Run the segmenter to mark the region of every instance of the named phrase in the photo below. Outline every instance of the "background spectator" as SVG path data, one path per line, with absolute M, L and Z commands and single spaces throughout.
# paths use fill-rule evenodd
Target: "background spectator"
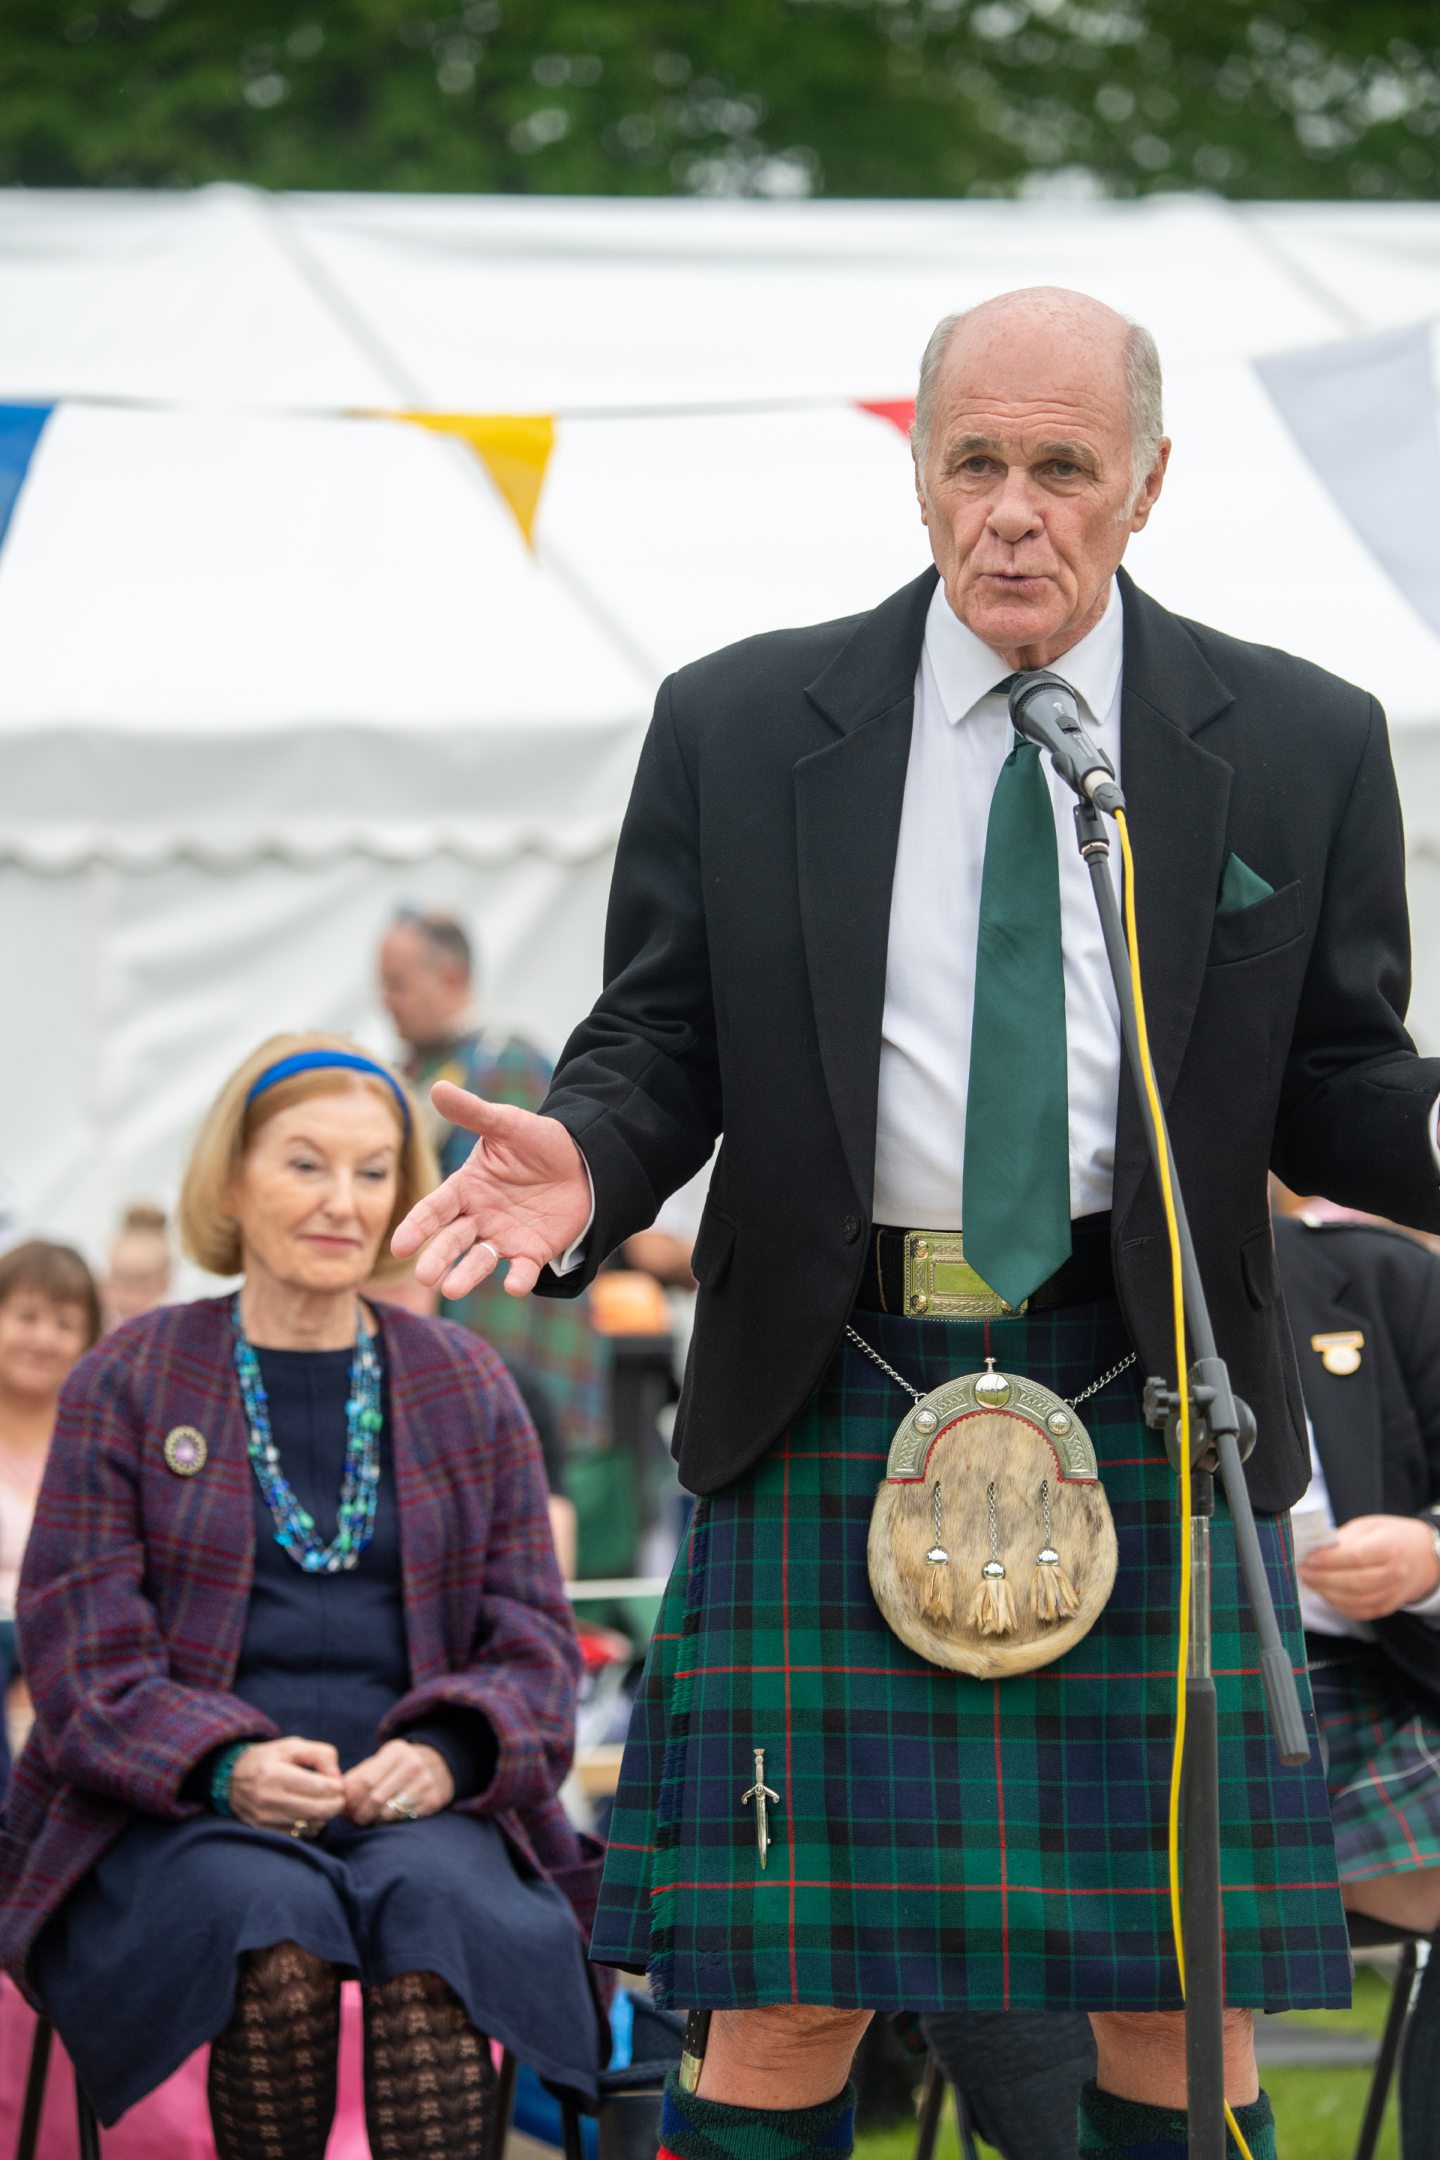
M 94 1279 L 81 1255 L 66 1245 L 31 1239 L 0 1257 L 0 1798 L 7 1783 L 10 1757 L 7 1730 L 18 1671 L 15 1618 L 17 1584 L 51 1440 L 61 1386 L 74 1364 L 100 1334 L 100 1308 Z
M 165 1210 L 150 1203 L 133 1203 L 125 1209 L 110 1251 L 101 1289 L 105 1326 L 108 1330 L 169 1300 L 171 1288 L 172 1258 Z

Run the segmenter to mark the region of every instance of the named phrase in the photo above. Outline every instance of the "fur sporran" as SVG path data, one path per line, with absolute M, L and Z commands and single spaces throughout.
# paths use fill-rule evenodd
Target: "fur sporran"
M 868 1542 L 868 1573 L 877 1605 L 891 1630 L 920 1656 L 938 1665 L 989 1678 L 1036 1669 L 1066 1654 L 1090 1630 L 1108 1600 L 1118 1564 L 1115 1531 L 1089 1438 L 1073 1410 L 1037 1383 L 992 1371 L 947 1382 L 920 1401 L 897 1431 L 873 1509 Z

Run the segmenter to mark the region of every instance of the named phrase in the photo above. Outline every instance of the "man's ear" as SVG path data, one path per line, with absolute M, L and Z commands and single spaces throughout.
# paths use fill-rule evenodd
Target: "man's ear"
M 912 453 L 916 497 L 919 508 L 922 522 L 928 529 L 929 523 L 928 504 L 920 461 L 918 454 Z
M 1162 437 L 1158 445 L 1155 461 L 1139 492 L 1129 520 L 1129 529 L 1133 534 L 1142 531 L 1162 490 L 1172 445 L 1170 438 Z

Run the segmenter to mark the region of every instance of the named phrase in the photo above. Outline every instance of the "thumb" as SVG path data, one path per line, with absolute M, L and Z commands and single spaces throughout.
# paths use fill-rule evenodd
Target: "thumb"
M 515 1114 L 512 1106 L 490 1103 L 475 1094 L 448 1081 L 436 1081 L 431 1090 L 431 1100 L 436 1110 L 447 1123 L 482 1135 L 500 1130 Z

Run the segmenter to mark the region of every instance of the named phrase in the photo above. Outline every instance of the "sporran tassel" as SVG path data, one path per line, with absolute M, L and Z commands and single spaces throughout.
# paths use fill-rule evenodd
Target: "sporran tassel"
M 1030 1601 L 1032 1612 L 1042 1623 L 1053 1624 L 1071 1616 L 1079 1609 L 1079 1597 L 1052 1542 L 1052 1533 L 1048 1481 L 1041 1481 L 1041 1500 L 1045 1542 L 1037 1557 L 1030 1584 Z
M 935 1543 L 926 1555 L 927 1566 L 920 1610 L 923 1618 L 948 1623 L 953 1619 L 955 1602 L 955 1582 L 949 1554 L 942 1541 L 942 1509 L 941 1486 L 938 1479 L 933 1489 L 933 1508 Z
M 1017 1624 L 1013 1597 L 999 1553 L 995 1487 L 992 1481 L 987 1488 L 987 1497 L 991 1558 L 982 1569 L 982 1580 L 973 1602 L 971 1616 L 973 1625 L 983 1637 L 997 1637 L 1013 1632 Z

